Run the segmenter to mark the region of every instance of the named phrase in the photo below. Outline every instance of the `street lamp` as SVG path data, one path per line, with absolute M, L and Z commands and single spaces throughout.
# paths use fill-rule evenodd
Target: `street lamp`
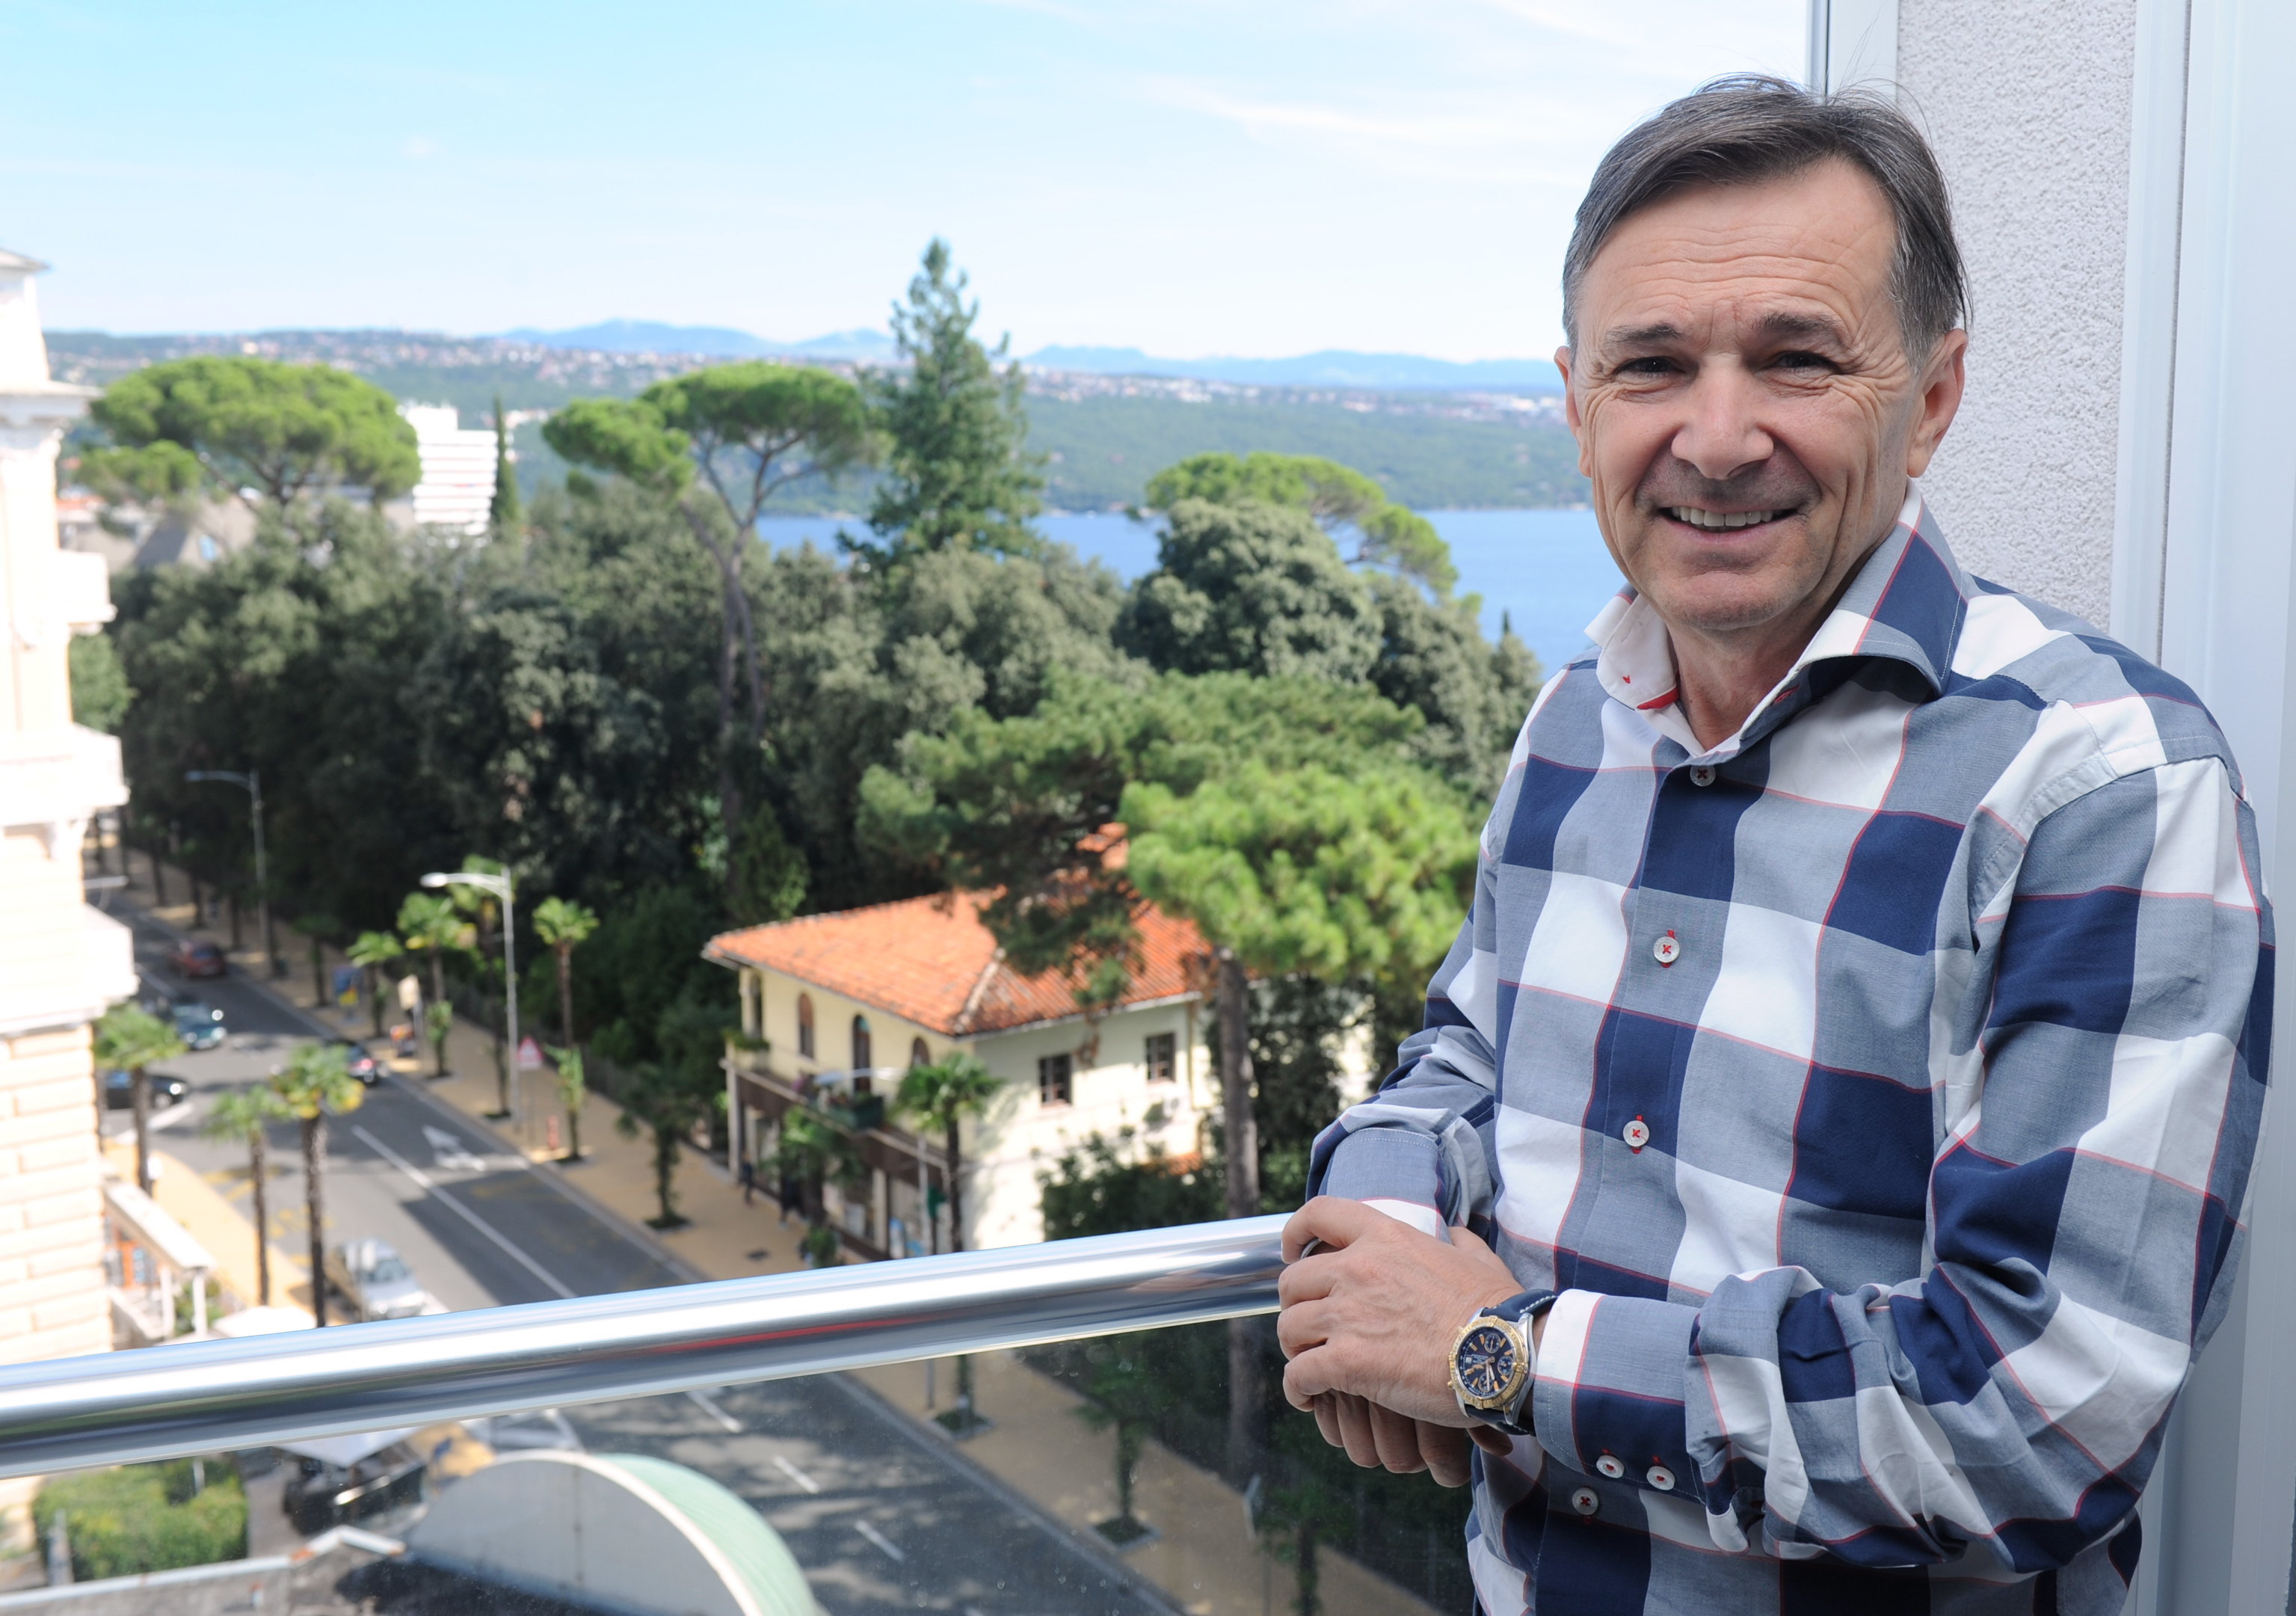
M 422 875 L 419 884 L 427 889 L 441 889 L 453 884 L 471 885 L 498 898 L 504 905 L 503 938 L 505 975 L 507 1037 L 512 1080 L 510 1087 L 512 1131 L 522 1129 L 522 1070 L 519 1063 L 520 1038 L 514 954 L 514 886 L 510 875 L 476 872 L 433 873 Z
M 268 972 L 275 979 L 284 974 L 275 949 L 268 898 L 262 802 L 258 771 L 251 769 L 245 773 L 202 770 L 187 772 L 184 778 L 189 783 L 218 782 L 235 784 L 250 792 L 261 934 Z

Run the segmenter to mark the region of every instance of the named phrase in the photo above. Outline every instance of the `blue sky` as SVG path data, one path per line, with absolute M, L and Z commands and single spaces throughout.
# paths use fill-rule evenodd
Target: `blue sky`
M 1288 354 L 1330 347 L 1476 358 L 1546 354 L 1557 341 L 1556 267 L 1576 201 L 1602 149 L 1642 114 L 1710 75 L 1739 70 L 1800 75 L 1805 0 L 845 0 L 833 4 L 308 6 L 11 2 L 0 9 L 0 243 L 53 263 L 40 290 L 47 324 L 128 332 L 368 324 L 472 332 L 623 316 L 734 326 L 783 339 L 882 323 L 928 236 L 948 236 L 983 299 L 985 324 L 1027 351 L 1051 342 L 1133 345 L 1170 355 Z

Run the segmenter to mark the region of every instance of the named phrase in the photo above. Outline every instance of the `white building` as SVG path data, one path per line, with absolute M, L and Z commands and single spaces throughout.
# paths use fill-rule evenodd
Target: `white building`
M 454 406 L 402 405 L 400 414 L 415 429 L 422 477 L 411 493 L 413 520 L 419 525 L 448 528 L 473 536 L 486 531 L 496 488 L 496 440 L 491 430 L 463 430 Z
M 66 651 L 71 635 L 95 631 L 112 616 L 103 557 L 59 549 L 54 475 L 61 436 L 94 390 L 51 381 L 31 279 L 44 265 L 0 250 L 0 622 L 6 637 L 0 660 L 0 1363 L 101 1351 L 112 1344 L 103 1257 L 103 1203 L 89 1025 L 110 1004 L 132 996 L 136 987 L 130 932 L 84 903 L 81 846 L 91 816 L 127 800 L 117 741 L 72 724 Z M 29 1546 L 28 1483 L 0 1483 L 0 1552 Z
M 1128 1126 L 1185 1166 L 1200 1153 L 1201 1126 L 1219 1107 L 1218 1080 L 1205 1046 L 1200 964 L 1209 950 L 1193 926 L 1150 909 L 1141 920 L 1143 961 L 1120 1004 L 1092 1022 L 1078 1010 L 1070 980 L 1055 973 L 1025 978 L 1010 969 L 978 913 L 986 898 L 965 894 L 929 897 L 747 929 L 713 939 L 705 956 L 740 972 L 744 1030 L 766 1044 L 727 1062 L 734 1152 L 753 1159 L 784 1112 L 832 1090 L 842 1102 L 887 1098 L 903 1070 L 959 1051 L 977 1055 L 1004 1084 L 987 1116 L 962 1128 L 963 1202 L 968 1250 L 1028 1243 L 1044 1237 L 1037 1177 L 1095 1132 L 1112 1139 Z M 867 1202 L 832 1195 L 831 1213 L 860 1255 L 900 1255 L 920 1230 L 916 1141 L 906 1132 L 865 1128 L 860 1142 L 868 1171 Z M 942 1189 L 941 1150 L 926 1141 L 930 1187 Z M 934 1250 L 947 1250 L 946 1229 L 936 1234 Z

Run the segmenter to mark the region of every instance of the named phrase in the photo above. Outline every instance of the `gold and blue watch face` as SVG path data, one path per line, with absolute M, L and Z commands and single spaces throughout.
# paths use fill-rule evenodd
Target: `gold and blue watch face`
M 1469 1332 L 1456 1349 L 1456 1362 L 1458 1382 L 1471 1398 L 1481 1401 L 1496 1401 L 1506 1392 L 1516 1376 L 1517 1346 L 1509 1333 L 1495 1325 L 1484 1325 Z

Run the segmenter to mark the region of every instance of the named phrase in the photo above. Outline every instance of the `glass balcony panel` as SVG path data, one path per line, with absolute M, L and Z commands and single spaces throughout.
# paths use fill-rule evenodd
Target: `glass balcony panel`
M 106 1616 L 176 1612 L 198 1583 L 264 1587 L 263 1610 L 322 1606 L 550 1616 L 531 1591 L 555 1579 L 568 1594 L 667 1590 L 681 1574 L 642 1529 L 667 1515 L 722 1548 L 717 1571 L 769 1587 L 778 1565 L 825 1612 L 1128 1612 L 1155 1608 L 1242 1616 L 1308 1609 L 1337 1616 L 1466 1608 L 1462 1533 L 1467 1495 L 1415 1478 L 1359 1471 L 1281 1401 L 1271 1322 L 1244 1321 L 1261 1382 L 1242 1458 L 1231 1451 L 1230 1325 L 1221 1323 L 461 1421 L 1 1484 L 35 1498 L 36 1552 L 15 1560 L 10 1590 L 30 1592 L 64 1564 L 77 1581 L 167 1571 L 163 1583 L 106 1595 Z

